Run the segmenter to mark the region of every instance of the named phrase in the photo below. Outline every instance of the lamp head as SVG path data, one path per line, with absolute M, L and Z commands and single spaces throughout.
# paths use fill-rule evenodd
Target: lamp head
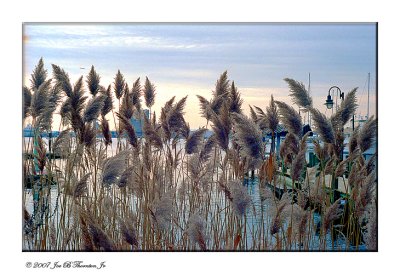
M 327 99 L 325 104 L 327 108 L 328 109 L 332 109 L 333 107 L 333 103 L 334 105 L 332 98 L 330 94 L 327 96 Z

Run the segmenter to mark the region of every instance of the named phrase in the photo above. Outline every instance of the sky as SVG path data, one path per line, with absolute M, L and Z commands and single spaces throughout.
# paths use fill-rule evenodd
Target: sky
M 289 90 L 284 78 L 291 78 L 304 83 L 307 88 L 310 74 L 310 90 L 315 106 L 329 117 L 331 113 L 324 105 L 330 86 L 338 86 L 345 94 L 358 86 L 358 105 L 357 115 L 367 115 L 367 79 L 370 72 L 370 115 L 374 115 L 376 108 L 376 24 L 170 24 L 25 24 L 23 41 L 24 47 L 24 85 L 30 86 L 30 74 L 42 56 L 50 78 L 52 73 L 51 64 L 57 64 L 68 73 L 73 84 L 82 74 L 85 78 L 93 64 L 101 78 L 101 84 L 107 86 L 113 83 L 116 72 L 120 69 L 131 88 L 134 81 L 140 76 L 143 86 L 146 75 L 156 87 L 156 102 L 152 110 L 159 116 L 161 106 L 174 95 L 179 99 L 189 94 L 185 111 L 185 118 L 192 129 L 205 125 L 207 121 L 199 116 L 198 94 L 210 99 L 217 79 L 227 69 L 229 79 L 234 81 L 244 101 L 243 108 L 245 113 L 249 114 L 249 105 L 255 105 L 264 109 L 269 103 L 272 94 L 275 99 L 290 103 Z M 56 127 L 59 122 L 58 114 L 53 119 Z

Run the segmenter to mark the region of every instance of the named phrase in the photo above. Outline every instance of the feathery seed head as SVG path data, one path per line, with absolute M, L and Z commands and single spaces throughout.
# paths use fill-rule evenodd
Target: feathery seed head
M 290 95 L 289 95 L 292 99 L 293 103 L 294 103 L 300 107 L 307 109 L 311 107 L 312 107 L 312 99 L 309 93 L 302 82 L 299 82 L 289 78 L 285 78 L 284 80 L 288 83 L 290 92 Z
M 125 84 L 125 80 L 123 74 L 122 74 L 119 69 L 114 79 L 114 92 L 116 96 L 117 99 L 119 100 L 122 96 L 124 92 Z
M 40 59 L 33 72 L 31 75 L 31 89 L 34 91 L 38 89 L 46 80 L 47 76 L 47 70 L 44 69 L 44 65 L 43 58 L 40 58 Z
M 148 78 L 147 76 L 146 78 L 144 88 L 144 92 L 145 103 L 148 108 L 150 108 L 154 105 L 155 101 L 156 89 L 154 85 L 152 84 Z
M 106 97 L 104 95 L 101 95 L 97 96 L 93 96 L 93 97 L 87 104 L 86 108 L 84 112 L 83 117 L 84 122 L 90 123 L 96 120 L 100 114 L 103 108 Z
M 95 70 L 93 65 L 92 64 L 89 74 L 87 75 L 87 79 L 86 81 L 89 91 L 92 95 L 92 96 L 96 96 L 96 95 L 99 90 L 100 77 L 98 73 Z
M 335 137 L 333 127 L 331 121 L 328 120 L 325 115 L 320 112 L 319 110 L 312 108 L 311 107 L 310 111 L 312 115 L 312 119 L 313 119 L 316 130 L 321 137 L 324 142 L 327 143 L 333 144 L 335 141 Z
M 251 203 L 251 198 L 247 191 L 247 188 L 244 186 L 238 181 L 234 181 L 230 183 L 230 185 L 232 196 L 232 202 L 235 212 L 240 216 L 244 215 L 246 211 L 246 210 Z
M 372 115 L 365 123 L 361 129 L 358 136 L 358 143 L 360 148 L 362 152 L 364 152 L 370 148 L 372 146 L 376 139 L 377 135 L 377 124 L 376 119 Z
M 282 122 L 287 130 L 298 136 L 302 135 L 302 122 L 300 114 L 292 107 L 287 104 L 283 102 L 277 101 L 275 101 L 279 108 L 279 112 Z
M 192 242 L 198 243 L 200 247 L 203 251 L 207 250 L 206 245 L 205 233 L 206 229 L 206 224 L 203 218 L 197 213 L 195 213 L 189 218 L 188 223 L 188 227 L 187 232 Z
M 194 132 L 189 135 L 186 141 L 185 148 L 186 153 L 190 155 L 190 154 L 197 153 L 198 151 L 199 145 L 203 138 L 204 132 L 205 134 L 206 129 L 202 128 Z

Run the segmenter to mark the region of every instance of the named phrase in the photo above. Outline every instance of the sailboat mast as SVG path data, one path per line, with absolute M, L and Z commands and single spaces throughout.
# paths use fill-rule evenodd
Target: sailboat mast
M 369 104 L 370 106 L 369 102 L 369 98 L 370 84 L 370 73 L 368 73 L 368 95 L 367 99 L 368 97 L 367 104 L 367 120 L 369 117 Z
M 311 115 L 309 111 L 308 112 L 308 123 L 311 128 Z M 310 94 L 310 72 L 309 73 L 308 90 L 309 96 Z

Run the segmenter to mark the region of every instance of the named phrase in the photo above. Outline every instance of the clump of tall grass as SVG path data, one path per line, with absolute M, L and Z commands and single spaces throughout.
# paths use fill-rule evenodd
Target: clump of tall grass
M 150 118 L 144 115 L 144 106 L 150 109 L 155 105 L 156 87 L 147 77 L 142 86 L 139 77 L 130 84 L 119 69 L 112 84 L 103 87 L 100 76 L 92 65 L 85 82 L 82 75 L 74 83 L 65 70 L 52 64 L 53 79 L 48 79 L 42 58 L 31 75 L 31 85 L 23 86 L 23 120 L 31 123 L 35 136 L 24 141 L 24 179 L 31 178 L 32 194 L 24 190 L 23 216 L 24 250 L 114 251 L 119 250 L 317 250 L 335 249 L 339 237 L 345 237 L 352 249 L 363 245 L 369 250 L 377 250 L 376 202 L 377 198 L 376 155 L 367 161 L 362 155 L 376 143 L 377 122 L 373 117 L 355 130 L 349 140 L 349 157 L 343 160 L 340 153 L 344 146 L 344 136 L 341 129 L 356 111 L 356 89 L 351 90 L 337 111 L 329 118 L 316 109 L 309 93 L 301 82 L 286 78 L 293 103 L 302 109 L 311 112 L 318 138 L 313 137 L 313 145 L 318 164 L 311 168 L 306 160 L 307 144 L 311 134 L 304 134 L 302 117 L 294 107 L 284 102 L 275 101 L 272 95 L 267 108 L 251 106 L 249 118 L 242 108 L 243 100 L 235 81 L 230 80 L 226 71 L 218 78 L 210 98 L 198 94 L 201 115 L 205 120 L 205 126 L 192 131 L 185 118 L 186 96 L 179 98 L 173 97 L 164 104 L 160 113 L 151 112 Z M 330 186 L 335 180 L 344 181 L 346 190 L 338 200 Z M 278 128 L 283 125 L 287 133 L 279 151 L 275 146 Z M 132 118 L 139 119 L 144 136 L 138 134 L 131 123 Z M 52 128 L 53 115 L 62 115 L 58 130 Z M 60 131 L 57 138 L 43 136 L 54 129 Z M 269 150 L 264 137 L 270 133 L 272 143 Z M 112 129 L 117 133 L 117 139 L 112 139 Z M 54 154 L 62 158 L 54 160 Z
M 252 200 L 250 196 L 247 191 L 247 188 L 237 181 L 233 181 L 235 182 L 231 182 L 230 186 L 232 195 L 232 203 L 234 207 L 235 212 L 240 216 L 244 215 L 245 214 L 247 209 L 250 205 Z
M 199 213 L 195 213 L 189 218 L 188 223 L 187 234 L 188 232 L 189 237 L 193 242 L 198 244 L 202 251 L 206 251 L 207 250 L 206 239 L 206 234 L 205 236 L 206 230 L 206 224 L 204 220 L 200 215 Z

